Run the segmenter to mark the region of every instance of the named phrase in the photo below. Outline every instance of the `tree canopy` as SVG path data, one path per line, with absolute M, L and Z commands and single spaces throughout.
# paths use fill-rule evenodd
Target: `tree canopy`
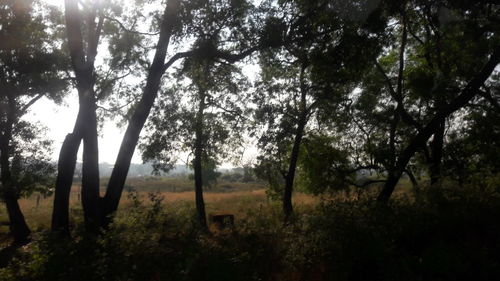
M 241 0 L 179 1 L 85 1 L 65 0 L 63 12 L 37 1 L 0 1 L 0 99 L 2 189 L 13 190 L 10 211 L 22 215 L 14 203 L 20 195 L 42 190 L 40 186 L 55 186 L 55 193 L 52 229 L 68 234 L 69 230 L 69 201 L 79 147 L 83 148 L 82 179 L 82 207 L 87 230 L 97 232 L 108 227 L 117 211 L 135 150 L 139 145 L 144 161 L 151 162 L 156 171 L 167 171 L 181 160 L 193 168 L 199 221 L 206 228 L 202 186 L 209 187 L 218 176 L 217 167 L 224 163 L 238 163 L 247 143 L 257 143 L 258 154 L 254 168 L 257 175 L 268 182 L 272 194 L 282 198 L 285 223 L 293 222 L 292 195 L 295 187 L 316 194 L 331 193 L 340 190 L 376 190 L 378 203 L 386 206 L 402 178 L 408 178 L 416 191 L 422 186 L 435 187 L 448 180 L 461 185 L 482 178 L 498 177 L 500 24 L 499 5 L 494 1 L 389 1 L 347 0 L 343 1 L 267 0 L 258 2 Z M 42 138 L 41 128 L 22 119 L 33 103 L 44 97 L 60 104 L 69 87 L 77 91 L 79 108 L 74 127 L 64 140 L 59 156 L 55 183 L 47 175 L 53 175 L 45 151 L 50 144 Z M 100 189 L 98 138 L 104 118 L 115 119 L 126 130 L 104 194 Z

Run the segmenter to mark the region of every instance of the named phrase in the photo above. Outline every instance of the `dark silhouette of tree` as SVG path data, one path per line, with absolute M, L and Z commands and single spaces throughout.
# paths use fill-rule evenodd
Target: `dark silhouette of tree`
M 50 12 L 37 1 L 0 1 L 0 156 L 1 178 L 1 197 L 6 204 L 10 222 L 10 230 L 16 242 L 25 242 L 31 234 L 17 200 L 23 195 L 29 195 L 35 190 L 46 192 L 46 188 L 50 186 L 50 178 L 54 172 L 46 154 L 50 149 L 51 142 L 43 139 L 43 130 L 39 125 L 29 123 L 21 118 L 29 111 L 31 106 L 44 97 L 60 103 L 68 82 L 62 77 L 67 63 L 64 56 L 56 47 L 57 39 L 53 33 L 49 31 L 51 23 L 44 18 Z
M 115 18 L 124 17 L 122 10 L 112 2 L 95 0 L 82 3 L 75 1 L 65 1 L 65 16 L 67 45 L 74 74 L 74 85 L 78 91 L 79 109 L 73 132 L 67 135 L 63 143 L 59 156 L 52 222 L 52 229 L 68 233 L 69 217 L 69 197 L 76 165 L 77 153 L 83 140 L 82 186 L 81 193 L 86 226 L 90 229 L 95 231 L 104 223 L 99 188 L 98 142 L 99 112 L 103 107 L 98 103 L 105 102 L 109 97 L 111 92 L 116 91 L 119 97 L 123 97 L 123 92 L 127 92 L 126 100 L 133 100 L 134 96 L 129 93 L 133 90 L 129 85 L 122 83 L 123 78 L 131 74 L 130 65 L 141 60 L 140 51 L 135 48 L 143 35 L 138 33 L 122 35 L 121 31 L 122 23 Z M 109 44 L 110 58 L 103 61 L 107 64 L 97 64 L 99 46 L 103 41 Z
M 99 1 L 88 1 L 80 8 L 77 1 L 67 0 L 65 4 L 65 17 L 68 48 L 75 79 L 75 85 L 78 91 L 79 109 L 73 132 L 67 135 L 63 143 L 59 156 L 52 222 L 52 229 L 64 232 L 68 232 L 69 219 L 68 215 L 69 207 L 69 198 L 76 164 L 77 154 L 83 139 L 82 186 L 81 191 L 85 222 L 88 229 L 97 229 L 100 223 L 99 210 L 99 181 L 98 158 L 98 133 L 97 106 L 98 94 L 96 90 L 96 82 L 98 78 L 95 64 L 99 43 L 102 37 L 106 12 L 104 4 Z
M 403 173 L 407 174 L 414 186 L 418 189 L 418 184 L 414 171 L 422 175 L 422 167 L 426 167 L 432 185 L 441 180 L 441 163 L 444 156 L 446 122 L 457 110 L 465 110 L 469 102 L 481 97 L 485 90 L 495 83 L 489 78 L 496 65 L 495 37 L 484 36 L 497 32 L 495 25 L 480 24 L 495 7 L 481 4 L 465 8 L 445 2 L 405 2 L 388 6 L 392 23 L 386 29 L 384 52 L 379 56 L 372 69 L 364 75 L 359 85 L 359 91 L 352 94 L 346 112 L 353 126 L 348 127 L 347 136 L 354 140 L 347 150 L 356 164 L 353 168 L 353 172 L 361 168 L 379 173 L 377 178 L 366 183 L 384 183 L 385 187 L 379 197 L 380 202 L 386 202 Z M 466 42 L 465 47 L 459 47 Z

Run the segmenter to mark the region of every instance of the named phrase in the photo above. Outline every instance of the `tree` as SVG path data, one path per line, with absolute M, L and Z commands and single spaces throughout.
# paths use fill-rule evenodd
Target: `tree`
M 120 11 L 115 6 L 98 1 L 91 1 L 79 7 L 75 1 L 66 1 L 66 22 L 68 33 L 68 41 L 74 69 L 77 77 L 77 87 L 82 95 L 80 102 L 80 109 L 74 132 L 67 137 L 60 154 L 58 179 L 56 189 L 56 198 L 54 202 L 53 230 L 61 229 L 67 232 L 68 226 L 68 207 L 69 193 L 80 140 L 84 140 L 84 150 L 82 188 L 85 192 L 84 211 L 88 227 L 95 229 L 108 224 L 119 203 L 130 164 L 140 134 L 157 96 L 165 73 L 176 61 L 183 58 L 202 55 L 221 59 L 231 63 L 246 57 L 254 51 L 256 47 L 246 49 L 246 45 L 235 44 L 233 39 L 226 50 L 205 48 L 210 46 L 201 46 L 176 53 L 167 60 L 167 52 L 172 39 L 180 43 L 199 27 L 199 13 L 207 3 L 203 1 L 181 2 L 177 0 L 168 0 L 163 12 L 155 12 L 156 16 L 149 18 L 141 14 L 129 17 L 123 16 L 133 24 L 130 29 L 125 23 L 111 16 Z M 96 133 L 97 124 L 94 120 L 96 106 L 95 101 L 100 95 L 95 93 L 94 86 L 100 86 L 101 93 L 109 93 L 114 88 L 105 81 L 115 82 L 124 76 L 114 75 L 111 80 L 105 75 L 102 83 L 94 72 L 101 69 L 94 66 L 98 42 L 102 31 L 108 31 L 108 25 L 116 26 L 109 31 L 119 34 L 110 38 L 110 43 L 115 43 L 112 38 L 124 38 L 121 42 L 125 49 L 110 47 L 110 53 L 114 56 L 108 73 L 114 73 L 115 67 L 123 73 L 123 69 L 132 65 L 145 72 L 145 81 L 137 87 L 143 88 L 137 102 L 130 100 L 129 111 L 126 115 L 127 127 L 104 197 L 100 200 L 97 162 L 98 156 Z M 147 33 L 137 30 L 137 16 L 151 21 L 152 30 L 157 33 Z M 153 60 L 149 64 L 149 55 L 150 47 L 141 44 L 148 41 L 143 38 L 151 35 L 157 38 Z M 221 1 L 233 8 L 244 7 L 244 2 L 229 2 Z M 235 22 L 239 27 L 243 23 L 240 19 Z M 243 50 L 234 55 L 233 50 Z M 132 9 L 132 13 L 137 13 L 138 9 Z M 124 53 L 128 55 L 123 58 L 119 57 Z M 120 36 L 123 32 L 130 35 Z M 211 28 L 218 28 L 214 24 Z M 89 48 L 83 48 L 85 44 Z M 92 34 L 86 37 L 82 36 Z
M 243 110 L 246 81 L 237 68 L 231 65 L 214 61 L 214 57 L 195 57 L 186 59 L 181 70 L 180 78 L 186 76 L 189 80 L 175 87 L 169 94 L 174 96 L 168 96 L 155 107 L 155 112 L 148 127 L 148 135 L 142 147 L 144 161 L 153 161 L 155 167 L 166 171 L 173 166 L 178 158 L 181 150 L 193 155 L 192 165 L 194 173 L 196 204 L 200 226 L 206 229 L 207 227 L 203 194 L 203 186 L 206 186 L 220 161 L 232 155 L 226 151 L 234 150 L 242 140 L 245 119 Z
M 400 65 L 404 65 L 405 53 L 409 61 L 405 76 L 401 67 L 399 77 L 406 77 L 407 92 L 398 92 L 390 89 L 392 101 L 396 104 L 397 112 L 394 120 L 399 119 L 406 123 L 412 133 L 405 132 L 408 137 L 401 146 L 388 173 L 386 182 L 378 198 L 380 202 L 387 203 L 398 181 L 407 168 L 409 162 L 418 150 L 426 149 L 429 138 L 434 135 L 430 144 L 431 153 L 428 158 L 433 183 L 439 176 L 439 168 L 442 156 L 444 130 L 446 119 L 459 110 L 463 108 L 481 92 L 481 88 L 488 87 L 488 80 L 499 62 L 500 51 L 497 36 L 499 31 L 494 19 L 489 16 L 496 7 L 483 3 L 475 3 L 469 6 L 443 1 L 428 2 L 404 4 L 397 12 L 402 20 L 403 39 L 408 33 L 412 39 L 411 46 L 405 51 L 405 40 L 401 40 Z M 415 109 L 414 104 L 427 104 L 428 106 Z M 390 77 L 385 75 L 385 79 L 390 86 Z M 377 65 L 381 73 L 385 72 L 380 65 Z M 491 23 L 484 25 L 484 20 Z M 420 20 L 411 21 L 416 18 Z
M 52 167 L 47 158 L 47 153 L 50 149 L 50 142 L 42 139 L 43 133 L 39 125 L 29 123 L 22 118 L 37 101 L 44 97 L 60 103 L 68 83 L 63 77 L 66 61 L 63 54 L 57 50 L 57 40 L 55 32 L 48 32 L 52 24 L 45 18 L 49 11 L 39 3 L 35 1 L 0 1 L 0 7 L 0 86 L 0 140 L 1 196 L 6 204 L 10 222 L 10 229 L 16 242 L 24 242 L 29 238 L 30 231 L 17 201 L 21 195 L 28 195 L 36 189 L 44 191 L 50 186 L 50 178 L 53 172 Z
M 202 184 L 203 188 L 206 188 L 211 189 L 215 186 L 217 185 L 218 180 L 221 175 L 221 173 L 217 171 L 217 165 L 218 163 L 213 160 L 209 159 L 205 159 L 202 157 L 201 165 L 202 167 L 201 171 L 202 179 Z M 190 174 L 189 176 L 189 180 L 195 180 L 195 176 L 194 174 Z
M 145 36 L 156 36 L 156 34 L 137 31 L 137 17 L 145 17 L 132 8 L 133 16 L 121 14 L 122 10 L 112 3 L 97 1 L 91 1 L 79 7 L 76 1 L 66 1 L 66 22 L 69 47 L 79 92 L 80 109 L 73 133 L 68 135 L 61 150 L 52 224 L 52 230 L 68 231 L 68 218 L 69 196 L 76 160 L 76 155 L 82 139 L 84 143 L 82 174 L 82 201 L 87 227 L 96 230 L 109 222 L 109 215 L 116 210 L 133 153 L 141 130 L 156 97 L 162 76 L 173 63 L 187 54 L 176 54 L 166 63 L 166 57 L 171 37 L 175 36 L 182 32 L 179 19 L 179 1 L 170 0 L 164 10 L 158 14 L 159 22 L 155 18 L 151 20 L 152 27 L 159 30 L 154 58 L 151 65 L 148 61 L 149 46 L 142 46 Z M 132 86 L 117 90 L 119 97 L 127 98 L 132 109 L 129 114 L 128 127 L 104 197 L 100 198 L 99 185 L 97 135 L 97 101 L 107 97 L 115 86 L 123 87 L 124 83 L 116 83 L 130 74 L 132 65 L 147 72 L 146 79 L 142 95 L 134 105 L 135 96 L 129 97 L 136 87 Z M 99 41 L 103 35 L 109 35 L 110 52 L 109 69 L 95 66 Z M 125 19 L 134 24 L 129 28 L 116 17 L 121 15 Z M 136 76 L 140 78 L 141 72 L 136 72 Z M 139 8 L 143 3 L 138 1 Z
M 468 7 L 442 2 L 414 2 L 410 1 L 389 6 L 388 10 L 394 24 L 386 27 L 386 49 L 376 60 L 371 71 L 364 76 L 359 86 L 360 92 L 354 94 L 348 111 L 355 126 L 350 130 L 350 136 L 358 135 L 358 140 L 351 150 L 356 153 L 361 165 L 379 172 L 379 179 L 367 183 L 382 182 L 385 186 L 379 196 L 379 201 L 386 203 L 403 173 L 407 174 L 414 186 L 418 186 L 413 170 L 417 167 L 427 166 L 431 184 L 437 183 L 441 178 L 441 164 L 446 143 L 446 121 L 455 119 L 453 113 L 465 107 L 483 92 L 479 88 L 489 88 L 493 81 L 486 81 L 496 66 L 495 36 L 489 37 L 483 33 L 496 34 L 495 19 L 488 16 L 495 7 L 482 3 Z M 487 17 L 491 24 L 483 24 Z M 488 62 L 488 54 L 492 54 Z
M 139 139 L 140 134 L 160 89 L 162 77 L 170 66 L 180 58 L 205 58 L 231 64 L 243 59 L 262 47 L 253 30 L 252 24 L 246 26 L 245 19 L 254 22 L 250 13 L 252 6 L 245 0 L 231 1 L 192 1 L 179 3 L 175 0 L 170 0 L 167 5 L 160 31 L 160 35 L 156 50 L 155 58 L 148 71 L 147 80 L 141 99 L 137 104 L 129 122 L 108 186 L 104 200 L 104 216 L 108 217 L 117 210 L 132 156 Z M 165 63 L 166 53 L 171 37 L 177 36 L 178 40 L 186 39 L 193 34 L 197 37 L 193 38 L 196 44 L 186 52 L 178 52 Z
M 461 187 L 467 184 L 471 184 L 487 186 L 487 181 L 492 177 L 498 176 L 500 169 L 500 163 L 498 160 L 500 157 L 500 146 L 499 142 L 500 136 L 500 108 L 498 105 L 498 77 L 494 77 L 495 86 L 490 89 L 492 99 L 480 97 L 474 100 L 466 111 L 466 115 L 456 117 L 456 123 L 460 122 L 461 126 L 449 129 L 448 137 L 445 145 L 443 149 L 443 174 L 446 178 L 454 180 Z
M 260 157 L 260 175 L 268 179 L 272 185 L 282 185 L 283 199 L 284 220 L 288 222 L 293 212 L 291 197 L 303 138 L 307 135 L 307 126 L 310 119 L 317 121 L 309 128 L 320 127 L 326 116 L 331 119 L 332 112 L 336 111 L 347 93 L 352 90 L 353 81 L 358 73 L 364 69 L 363 58 L 377 51 L 377 47 L 363 51 L 352 44 L 366 44 L 363 48 L 374 45 L 369 36 L 374 34 L 372 29 L 363 27 L 367 22 L 379 24 L 380 20 L 376 12 L 376 7 L 363 1 L 356 1 L 337 5 L 325 0 L 313 3 L 301 1 L 288 1 L 281 6 L 281 12 L 277 12 L 277 17 L 271 18 L 270 22 L 280 27 L 283 32 L 277 38 L 281 37 L 281 49 L 271 51 L 262 56 L 261 61 L 262 72 L 261 79 L 262 94 L 255 100 L 259 107 L 255 119 L 265 122 L 266 131 L 260 139 L 260 146 L 266 155 Z M 350 17 L 344 17 L 348 10 Z M 279 173 L 284 178 L 279 180 Z
M 66 23 L 67 45 L 75 78 L 74 79 L 75 85 L 78 91 L 79 103 L 79 109 L 73 132 L 67 135 L 64 141 L 59 155 L 52 223 L 52 229 L 67 232 L 69 223 L 69 199 L 78 151 L 83 140 L 82 184 L 82 202 L 86 226 L 90 229 L 97 229 L 101 223 L 99 200 L 98 133 L 97 102 L 103 99 L 108 90 L 117 79 L 116 72 L 110 71 L 107 76 L 103 74 L 104 70 L 95 66 L 99 42 L 105 34 L 105 19 L 114 14 L 115 9 L 112 3 L 91 0 L 87 1 L 80 6 L 77 1 L 65 0 L 65 17 Z

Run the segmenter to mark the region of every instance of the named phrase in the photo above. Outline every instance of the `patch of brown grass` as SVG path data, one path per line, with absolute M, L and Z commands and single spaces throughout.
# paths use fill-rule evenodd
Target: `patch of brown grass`
M 267 196 L 264 188 L 259 190 L 239 191 L 221 193 L 208 191 L 204 193 L 204 199 L 206 204 L 207 214 L 214 212 L 221 212 L 234 214 L 239 217 L 244 216 L 252 211 L 260 211 L 264 212 L 271 211 L 272 208 L 280 208 L 280 202 L 270 201 Z M 37 205 L 38 195 L 36 194 L 28 198 L 24 198 L 19 201 L 21 208 L 30 227 L 34 230 L 49 229 L 53 206 L 53 196 L 45 198 L 40 197 Z M 160 192 L 163 198 L 162 204 L 167 208 L 175 208 L 181 205 L 194 209 L 195 207 L 195 195 L 193 191 L 187 191 L 185 192 Z M 295 192 L 293 198 L 294 205 L 299 209 L 305 207 L 315 205 L 321 199 L 303 193 Z M 73 213 L 77 213 L 81 212 L 81 205 L 79 201 L 79 186 L 74 186 L 70 195 L 70 207 Z M 120 205 L 119 210 L 126 210 L 132 202 L 124 191 Z M 144 204 L 150 204 L 148 197 L 148 192 L 142 191 L 138 191 L 139 197 Z M 8 219 L 4 205 L 0 206 L 0 221 L 7 223 Z M 8 227 L 6 226 L 0 226 L 0 233 L 8 233 Z

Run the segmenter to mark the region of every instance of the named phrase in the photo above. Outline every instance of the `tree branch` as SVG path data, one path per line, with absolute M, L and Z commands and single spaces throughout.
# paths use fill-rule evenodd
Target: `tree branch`
M 19 115 L 22 115 L 27 112 L 28 109 L 37 101 L 44 96 L 45 96 L 45 93 L 41 93 L 39 94 L 33 98 L 26 104 L 22 107 L 20 111 L 22 113 Z
M 392 98 L 396 100 L 397 103 L 399 108 L 399 112 L 401 116 L 403 121 L 411 126 L 415 127 L 418 131 L 420 131 L 424 128 L 415 120 L 414 120 L 404 108 L 403 102 L 401 97 L 398 96 L 398 94 L 395 89 L 394 89 L 390 80 L 382 66 L 381 66 L 377 60 L 375 60 L 375 64 L 377 69 L 381 74 L 383 76 L 386 83 L 389 89 L 389 92 Z
M 491 94 L 489 90 L 485 91 L 479 91 L 479 94 L 492 104 L 492 106 L 496 108 L 499 112 L 500 110 L 500 104 L 497 99 L 494 98 Z
M 128 28 L 120 21 L 117 19 L 107 16 L 105 16 L 106 19 L 114 22 L 118 24 L 122 30 L 123 29 L 125 32 L 132 33 L 141 35 L 152 36 L 156 36 L 160 34 L 160 32 L 151 33 L 145 32 L 135 31 Z
M 95 99 L 98 100 L 99 100 L 103 98 L 105 90 L 109 88 L 113 83 L 126 77 L 132 73 L 130 70 L 129 72 L 121 76 L 117 77 L 114 78 L 108 81 L 107 82 L 100 90 L 99 93 L 96 93 L 97 98 Z
M 165 63 L 163 67 L 163 71 L 165 71 L 174 63 L 178 60 L 182 58 L 188 57 L 192 55 L 193 53 L 193 51 L 188 51 L 186 52 L 181 52 L 177 53 L 173 56 Z
M 259 50 L 260 46 L 255 46 L 253 47 L 248 49 L 237 54 L 233 54 L 225 51 L 217 50 L 215 52 L 214 57 L 223 59 L 227 61 L 228 62 L 233 63 L 245 58 L 246 57 L 250 55 L 254 52 L 258 50 Z

